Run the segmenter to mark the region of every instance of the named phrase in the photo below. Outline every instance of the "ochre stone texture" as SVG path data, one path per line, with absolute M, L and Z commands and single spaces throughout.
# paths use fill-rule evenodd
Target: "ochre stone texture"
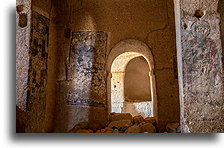
M 18 66 L 26 68 L 20 72 L 18 67 L 17 76 L 17 91 L 19 92 L 17 98 L 17 104 L 22 104 L 23 107 L 27 98 L 31 101 L 27 105 L 29 109 L 27 120 L 28 125 L 27 132 L 67 132 L 76 124 L 87 120 L 98 123 L 102 120 L 102 127 L 104 123 L 103 119 L 107 120 L 109 111 L 108 108 L 108 101 L 103 94 L 98 95 L 98 91 L 103 90 L 101 87 L 96 91 L 91 84 L 91 90 L 83 90 L 91 93 L 90 101 L 94 100 L 92 104 L 86 99 L 76 99 L 67 95 L 70 89 L 72 94 L 76 93 L 78 77 L 76 81 L 72 84 L 71 78 L 77 77 L 68 71 L 72 69 L 69 64 L 70 56 L 79 56 L 81 61 L 88 57 L 73 52 L 73 46 L 72 39 L 75 33 L 80 33 L 87 34 L 90 32 L 95 32 L 94 38 L 98 39 L 96 32 L 103 32 L 108 35 L 104 42 L 97 42 L 93 47 L 93 52 L 101 43 L 105 47 L 103 53 L 106 62 L 111 50 L 115 45 L 122 41 L 129 39 L 139 40 L 147 45 L 153 54 L 155 67 L 154 72 L 156 80 L 156 85 L 158 108 L 158 127 L 161 132 L 165 130 L 165 127 L 168 122 L 179 122 L 179 107 L 176 62 L 175 33 L 174 16 L 174 4 L 172 0 L 160 0 L 156 1 L 152 0 L 141 0 L 137 1 L 133 0 L 120 1 L 116 0 L 87 0 L 83 1 L 75 0 L 71 1 L 65 0 L 33 0 L 31 10 L 45 20 L 49 20 L 48 29 L 48 37 L 39 36 L 37 47 L 33 51 L 29 46 L 37 44 L 35 40 L 29 41 L 31 37 L 23 35 L 25 39 L 18 42 L 21 46 L 18 43 L 18 50 L 28 50 L 18 55 L 27 54 L 25 57 L 33 56 L 30 63 L 30 59 L 25 58 L 25 64 L 22 64 L 22 58 L 17 58 Z M 30 88 L 27 86 L 28 70 L 31 66 L 30 72 L 37 71 L 37 77 L 41 76 L 42 69 L 43 78 L 36 80 L 38 86 L 34 87 L 35 79 L 33 74 L 29 76 L 29 82 Z M 99 85 L 98 74 L 92 74 L 92 81 L 94 85 Z M 111 71 L 104 71 L 102 65 L 98 64 L 97 68 L 103 71 L 99 75 L 108 75 Z M 33 27 L 28 23 L 31 20 L 28 13 L 27 29 Z M 101 53 L 97 54 L 101 57 L 94 57 L 94 61 L 102 59 Z M 88 72 L 89 65 L 84 64 L 85 72 Z M 88 38 L 81 40 L 88 45 Z M 26 96 L 26 90 L 30 91 L 30 96 Z M 33 36 L 35 32 L 31 32 L 26 34 Z M 39 93 L 35 97 L 31 97 L 33 93 Z M 48 46 L 43 50 L 39 49 L 43 49 L 43 45 Z M 83 103 L 78 106 L 77 101 Z M 81 98 L 86 98 L 83 93 Z M 37 63 L 36 67 L 31 63 Z M 43 43 L 44 38 L 48 41 Z M 83 48 L 84 44 L 82 43 L 80 47 Z M 39 28 L 46 27 L 40 25 Z M 16 40 L 21 40 L 18 36 Z M 19 75 L 23 75 L 21 79 Z M 104 85 L 104 81 L 100 82 Z M 104 101 L 106 105 L 102 105 Z M 95 128 L 99 128 L 95 124 Z M 36 50 L 38 51 L 35 57 Z M 83 80 L 83 77 L 79 77 Z
M 183 79 L 183 85 L 179 87 L 183 87 L 181 95 L 181 127 L 182 132 L 189 132 L 193 133 L 198 132 L 224 132 L 224 112 L 223 89 L 223 73 L 222 52 L 220 36 L 220 16 L 217 11 L 218 4 L 218 0 L 211 0 L 197 1 L 186 1 L 180 0 L 180 18 L 176 20 L 180 22 L 181 41 L 181 46 L 177 49 L 182 51 L 182 61 L 177 61 L 182 63 Z M 201 17 L 195 14 L 199 9 L 202 13 Z
M 155 73 L 157 90 L 158 104 L 158 125 L 162 132 L 167 122 L 179 122 L 179 110 L 178 89 L 176 73 L 176 59 L 175 38 L 174 13 L 173 0 L 162 1 L 150 1 L 152 0 L 144 1 L 143 0 L 137 1 L 132 0 L 122 1 L 94 0 L 96 1 L 87 0 L 82 2 L 78 1 L 53 1 L 51 20 L 54 27 L 57 32 L 57 36 L 55 41 L 51 41 L 54 47 L 55 52 L 55 60 L 57 75 L 59 75 L 59 80 L 67 76 L 63 68 L 66 60 L 69 60 L 67 55 L 69 54 L 70 42 L 69 38 L 64 37 L 64 32 L 65 28 L 70 28 L 71 32 L 84 31 L 103 31 L 108 33 L 108 46 L 106 49 L 106 54 L 108 55 L 110 51 L 117 43 L 130 38 L 142 41 L 148 45 L 154 57 L 155 65 L 154 73 Z M 61 116 L 56 110 L 56 115 Z M 55 108 L 60 108 L 60 105 Z
M 223 72 L 224 22 L 224 0 L 218 0 L 137 0 L 55 0 L 20 0 L 16 0 L 16 95 L 17 117 L 17 132 L 67 132 L 80 123 L 87 122 L 89 128 L 95 131 L 103 128 L 107 123 L 110 111 L 107 88 L 106 78 L 111 75 L 111 71 L 106 69 L 108 57 L 112 49 L 124 41 L 131 45 L 131 41 L 138 41 L 146 44 L 153 56 L 154 68 L 152 72 L 155 76 L 156 83 L 157 109 L 158 114 L 155 118 L 157 122 L 158 132 L 165 132 L 167 123 L 181 123 L 181 133 L 224 132 Z M 178 93 L 178 78 L 179 80 L 179 96 Z M 175 32 L 175 21 L 176 23 L 176 35 Z M 177 62 L 178 64 L 178 76 L 177 73 Z M 174 5 L 176 17 L 174 15 Z

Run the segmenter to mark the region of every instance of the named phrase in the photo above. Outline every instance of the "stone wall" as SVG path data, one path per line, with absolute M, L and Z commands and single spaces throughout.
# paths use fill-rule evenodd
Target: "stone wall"
M 220 39 L 220 31 L 219 22 L 220 18 L 217 12 L 217 7 L 218 1 L 215 0 L 211 1 L 205 1 L 188 1 L 180 1 L 180 18 L 176 20 L 180 22 L 180 35 L 181 44 L 178 48 L 182 54 L 182 58 L 177 61 L 183 63 L 179 70 L 183 72 L 183 85 L 184 86 L 180 85 L 182 91 L 181 94 L 181 116 L 182 132 L 223 132 L 224 128 L 223 99 L 223 79 L 222 56 L 222 51 Z

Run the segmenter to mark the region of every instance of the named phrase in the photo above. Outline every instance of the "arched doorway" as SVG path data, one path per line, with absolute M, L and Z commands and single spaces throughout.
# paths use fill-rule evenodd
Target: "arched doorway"
M 154 63 L 152 54 L 150 50 L 147 45 L 140 41 L 132 39 L 127 39 L 129 40 L 122 41 L 115 46 L 111 51 L 108 58 L 107 65 L 108 76 L 107 81 L 107 89 L 109 112 L 116 112 L 118 113 L 127 112 L 127 109 L 125 109 L 125 105 L 128 105 L 125 103 L 124 88 L 124 82 L 125 70 L 128 63 L 133 59 L 137 57 L 142 57 L 147 61 L 149 68 L 149 75 L 150 91 L 149 89 L 151 96 L 152 101 L 148 102 L 144 102 L 146 106 L 151 107 L 150 116 L 152 116 L 156 117 L 157 115 L 156 87 L 155 80 L 154 72 L 153 71 L 154 67 Z

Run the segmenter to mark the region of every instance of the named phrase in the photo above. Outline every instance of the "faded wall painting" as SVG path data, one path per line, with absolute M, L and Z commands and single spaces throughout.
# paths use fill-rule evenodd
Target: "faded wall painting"
M 219 85 L 221 78 L 221 69 L 219 57 L 220 53 L 219 55 L 214 39 L 213 41 L 209 36 L 210 32 L 210 26 L 208 22 L 204 21 L 197 21 L 192 24 L 192 33 L 193 39 L 192 39 L 188 41 L 184 44 L 186 49 L 183 53 L 184 60 L 185 66 L 184 68 L 186 73 L 185 72 L 186 77 L 185 81 L 187 86 L 188 95 L 195 95 L 200 94 L 207 95 L 212 92 L 215 93 L 215 88 L 220 86 Z
M 31 35 L 29 53 L 30 60 L 29 62 L 28 81 L 27 106 L 28 116 L 28 120 L 32 122 L 33 121 L 44 120 L 45 109 L 46 99 L 46 94 L 47 74 L 48 67 L 47 66 L 48 56 L 47 49 L 48 44 L 49 22 L 50 20 L 34 11 L 32 12 L 31 29 Z M 31 119 L 34 118 L 32 114 L 38 114 L 38 116 L 34 117 L 39 119 Z M 36 110 L 37 109 L 40 111 L 36 112 Z M 38 124 L 40 123 L 35 123 Z M 31 128 L 33 127 L 28 127 Z
M 71 86 L 66 94 L 66 103 L 70 105 L 80 105 L 101 106 L 105 106 L 106 100 L 106 73 L 105 69 L 106 63 L 106 52 L 107 34 L 103 32 L 85 32 L 73 32 L 71 42 L 71 47 L 69 53 L 67 67 L 67 81 L 72 81 Z

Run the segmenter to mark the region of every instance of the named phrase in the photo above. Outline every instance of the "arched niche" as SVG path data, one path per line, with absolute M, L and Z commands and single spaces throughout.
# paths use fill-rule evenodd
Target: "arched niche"
M 109 112 L 113 111 L 117 108 L 116 112 L 121 112 L 120 107 L 122 107 L 122 103 L 124 102 L 124 76 L 126 67 L 129 61 L 133 59 L 133 58 L 140 57 L 140 56 L 144 57 L 147 62 L 149 66 L 150 88 L 153 107 L 152 116 L 156 117 L 157 115 L 157 100 L 156 91 L 155 76 L 153 71 L 154 69 L 154 63 L 153 56 L 148 46 L 144 43 L 140 41 L 133 39 L 130 39 L 119 42 L 114 48 L 111 49 L 107 61 L 107 70 L 108 74 L 107 81 L 107 88 L 108 102 L 108 106 Z M 113 89 L 111 85 L 115 83 L 114 81 L 117 81 L 118 79 L 119 81 L 116 86 L 117 87 L 119 88 L 119 92 L 117 92 L 117 96 L 112 96 L 111 93 Z M 116 107 L 113 106 L 112 107 L 112 103 L 116 103 Z

